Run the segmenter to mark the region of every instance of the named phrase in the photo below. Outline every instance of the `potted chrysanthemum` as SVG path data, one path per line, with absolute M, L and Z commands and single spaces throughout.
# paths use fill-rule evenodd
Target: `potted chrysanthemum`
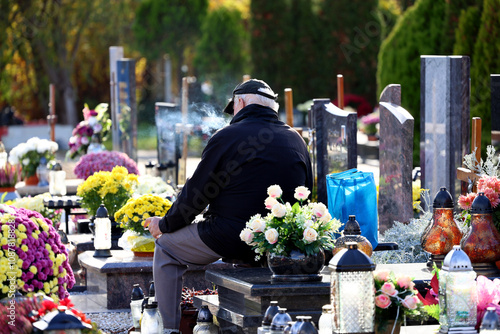
M 289 203 L 285 203 L 281 200 L 282 190 L 277 184 L 268 188 L 267 192 L 269 196 L 265 201 L 264 206 L 271 211 L 264 218 L 259 214 L 252 216 L 240 234 L 240 238 L 254 249 L 257 254 L 257 258 L 267 254 L 268 265 L 274 274 L 272 279 L 279 280 L 308 281 L 322 279 L 318 274 L 324 266 L 325 257 L 324 250 L 333 248 L 333 236 L 341 225 L 340 221 L 332 218 L 326 206 L 322 203 L 307 203 L 310 192 L 308 188 L 302 186 L 295 189 L 294 197 L 298 200 L 293 206 Z
M 139 174 L 137 163 L 126 154 L 122 152 L 112 151 L 101 151 L 103 152 L 89 153 L 82 156 L 75 166 L 74 171 L 75 174 L 78 178 L 86 180 L 90 176 L 99 171 L 112 171 L 115 166 L 124 166 L 130 174 Z
M 43 158 L 44 158 L 47 164 L 56 159 L 55 158 L 55 154 L 58 149 L 58 145 L 56 142 L 45 139 L 41 139 L 37 137 L 32 137 L 25 143 L 18 144 L 10 151 L 9 158 L 9 162 L 13 165 L 21 165 L 21 174 L 27 185 L 34 185 L 38 184 L 38 180 L 36 176 L 36 170 Z
M 148 194 L 129 199 L 125 205 L 119 210 L 114 215 L 116 221 L 119 222 L 121 227 L 126 230 L 120 239 L 118 245 L 125 249 L 133 251 L 136 256 L 152 256 L 154 249 L 154 239 L 148 231 L 143 228 L 144 219 L 155 216 L 164 216 L 173 204 L 169 200 L 157 195 L 152 195 Z

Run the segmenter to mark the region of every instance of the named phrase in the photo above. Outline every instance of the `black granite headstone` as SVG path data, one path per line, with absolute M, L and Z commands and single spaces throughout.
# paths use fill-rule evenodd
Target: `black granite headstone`
M 314 99 L 312 109 L 314 121 L 316 144 L 317 188 L 318 202 L 327 203 L 327 190 L 326 175 L 332 173 L 344 171 L 349 169 L 357 167 L 357 114 L 354 112 L 348 112 L 341 109 L 332 104 L 329 99 Z
M 500 74 L 490 74 L 491 82 L 491 131 L 500 131 Z

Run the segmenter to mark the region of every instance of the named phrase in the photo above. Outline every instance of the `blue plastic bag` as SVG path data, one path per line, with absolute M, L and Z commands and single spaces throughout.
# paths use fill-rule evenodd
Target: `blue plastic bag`
M 343 224 L 341 228 L 342 231 L 350 215 L 355 215 L 361 229 L 361 234 L 369 240 L 375 250 L 378 244 L 378 222 L 377 199 L 376 186 L 372 172 L 363 172 L 356 169 L 351 169 L 344 172 L 330 174 L 326 176 L 327 182 L 328 209 L 333 218 L 339 219 Z

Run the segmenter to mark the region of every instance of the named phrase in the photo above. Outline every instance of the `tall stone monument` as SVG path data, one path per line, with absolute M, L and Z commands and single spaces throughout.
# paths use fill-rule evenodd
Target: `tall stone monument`
M 491 84 L 491 121 L 492 141 L 500 141 L 500 74 L 490 74 Z
M 420 143 L 420 160 L 422 176 L 422 188 L 429 189 L 432 199 L 441 187 L 446 187 L 456 201 L 461 188 L 460 180 L 456 177 L 456 169 L 462 165 L 463 156 L 470 153 L 470 83 L 469 79 L 470 69 L 470 60 L 468 56 L 421 56 L 421 77 L 420 132 L 421 136 Z
M 332 104 L 329 99 L 314 99 L 312 108 L 313 122 L 315 129 L 316 148 L 317 184 L 318 202 L 327 203 L 327 190 L 326 175 L 332 173 L 338 172 L 357 167 L 357 139 L 356 137 L 357 127 L 356 123 L 358 115 L 354 112 L 348 112 L 341 109 Z
M 401 107 L 401 85 L 393 84 L 387 86 L 381 94 L 379 106 L 380 111 L 379 152 L 380 171 L 378 204 L 379 232 L 383 232 L 392 226 L 395 221 L 408 223 L 413 216 L 412 195 L 413 144 L 414 124 L 414 119 L 408 111 Z
M 113 145 L 116 139 L 117 147 L 113 146 L 113 150 L 124 152 L 132 159 L 137 161 L 137 113 L 136 92 L 135 59 L 128 59 L 124 58 L 117 61 L 117 83 L 119 92 L 118 95 L 118 104 L 116 112 L 118 127 L 113 130 Z

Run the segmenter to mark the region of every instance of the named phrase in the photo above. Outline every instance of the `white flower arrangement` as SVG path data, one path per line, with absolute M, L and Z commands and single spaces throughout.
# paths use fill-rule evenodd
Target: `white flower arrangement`
M 45 139 L 41 139 L 37 137 L 32 137 L 25 143 L 21 143 L 14 147 L 10 152 L 8 160 L 13 165 L 21 164 L 22 172 L 23 177 L 28 177 L 34 175 L 42 157 L 46 157 L 47 163 L 55 159 L 55 154 L 58 149 L 58 145 L 56 142 Z
M 174 198 L 176 193 L 173 187 L 165 182 L 161 177 L 157 177 L 149 175 L 142 175 L 138 177 L 138 184 L 134 190 L 133 197 L 137 197 L 148 194 L 152 194 L 157 195 L 164 198 Z

